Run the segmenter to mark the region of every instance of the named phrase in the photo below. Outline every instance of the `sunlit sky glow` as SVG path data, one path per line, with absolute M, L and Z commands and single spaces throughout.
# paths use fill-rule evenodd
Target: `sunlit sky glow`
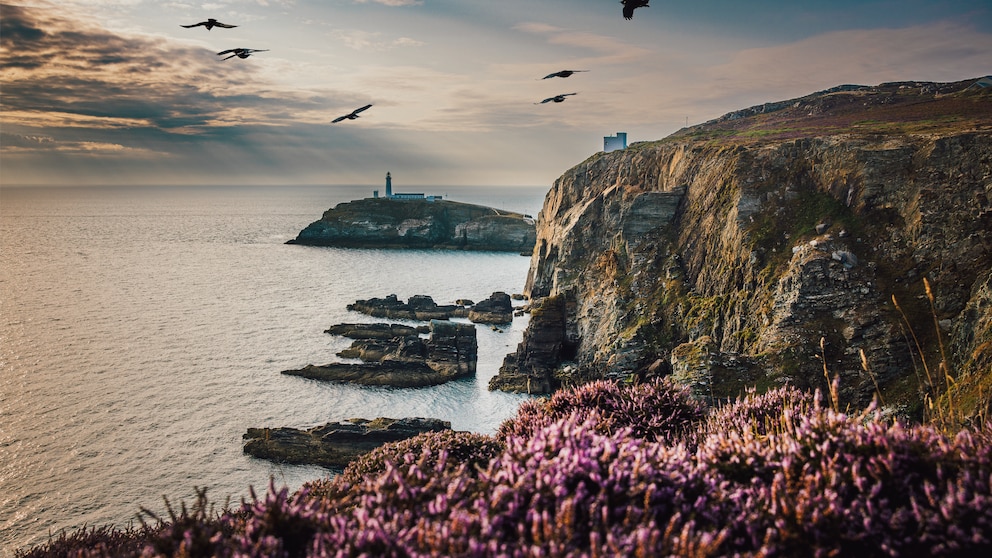
M 656 0 L 625 21 L 618 0 L 215 0 L 211 2 L 131 0 L 13 0 L 0 6 L 0 184 L 376 184 L 390 170 L 397 185 L 548 185 L 563 172 L 603 148 L 603 137 L 624 130 L 631 142 L 655 140 L 736 109 L 804 95 L 841 84 L 872 85 L 889 81 L 957 81 L 992 74 L 992 5 L 985 0 L 885 1 Z M 224 61 L 215 53 L 238 46 L 269 51 Z M 238 28 L 181 28 L 212 17 Z M 375 105 L 355 120 L 329 121 L 369 102 Z M 590 70 L 567 78 L 539 79 L 561 69 Z M 538 104 L 544 97 L 576 92 L 563 103 Z

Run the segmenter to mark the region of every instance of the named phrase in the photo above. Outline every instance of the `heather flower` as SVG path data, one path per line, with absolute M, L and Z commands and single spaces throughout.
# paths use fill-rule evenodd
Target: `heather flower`
M 515 418 L 510 419 L 501 425 L 496 436 L 502 439 L 511 435 L 526 436 L 538 429 L 573 413 L 587 413 L 596 412 L 602 415 L 599 425 L 604 431 L 629 427 L 630 435 L 650 440 L 677 441 L 692 430 L 705 416 L 705 405 L 691 397 L 690 389 L 667 379 L 631 386 L 623 386 L 615 382 L 601 380 L 574 388 L 558 391 L 547 399 L 528 401 L 521 405 Z

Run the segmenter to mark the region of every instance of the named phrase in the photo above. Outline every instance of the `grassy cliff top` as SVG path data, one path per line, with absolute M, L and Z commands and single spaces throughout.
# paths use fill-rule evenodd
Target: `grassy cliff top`
M 843 85 L 795 99 L 768 103 L 732 112 L 705 123 L 680 130 L 659 142 L 706 142 L 739 144 L 831 136 L 844 134 L 870 136 L 881 134 L 945 134 L 992 130 L 992 76 L 950 83 L 914 82 L 885 83 L 877 86 Z
M 435 214 L 446 214 L 456 219 L 469 220 L 487 216 L 520 219 L 529 217 L 519 213 L 486 206 L 449 200 L 370 198 L 365 198 L 341 203 L 326 212 L 323 217 L 324 220 L 361 218 L 371 215 L 384 215 L 396 218 L 410 218 Z

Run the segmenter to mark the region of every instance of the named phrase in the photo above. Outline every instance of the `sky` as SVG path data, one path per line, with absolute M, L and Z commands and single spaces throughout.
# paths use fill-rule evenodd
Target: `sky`
M 626 131 L 629 142 L 658 140 L 676 131 L 748 106 L 798 97 L 843 84 L 873 85 L 893 81 L 956 81 L 992 75 L 992 4 L 986 0 L 883 1 L 655 0 L 625 21 L 618 0 L 90 0 L 0 0 L 0 185 L 289 185 L 380 184 L 389 170 L 396 186 L 550 185 L 565 171 L 603 149 L 603 137 Z M 224 59 L 216 53 L 231 48 L 266 49 L 245 59 Z M 231 29 L 182 28 L 209 18 L 238 26 Z M 358 119 L 332 123 L 332 119 L 371 103 Z M 563 69 L 588 70 L 565 78 L 541 78 Z M 563 93 L 576 93 L 561 103 L 539 101 Z

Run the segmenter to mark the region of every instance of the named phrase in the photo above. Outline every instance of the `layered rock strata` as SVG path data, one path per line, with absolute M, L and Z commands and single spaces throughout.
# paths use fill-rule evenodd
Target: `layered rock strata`
M 961 378 L 988 373 L 992 352 L 988 287 L 992 262 L 992 96 L 968 82 L 950 84 L 908 83 L 838 88 L 799 99 L 748 109 L 680 132 L 664 140 L 595 155 L 562 175 L 550 190 L 538 219 L 537 239 L 525 290 L 538 310 L 554 313 L 554 319 L 532 319 L 518 351 L 509 357 L 491 387 L 520 386 L 530 379 L 532 391 L 595 377 L 636 378 L 676 372 L 711 398 L 737 395 L 745 385 L 764 387 L 786 383 L 826 389 L 826 376 L 839 376 L 844 404 L 866 405 L 878 390 L 885 403 L 917 408 L 932 387 L 922 370 L 936 370 L 944 353 L 948 369 Z M 932 306 L 923 278 L 931 285 Z
M 284 427 L 274 428 L 251 428 L 243 435 L 244 443 L 243 452 L 252 456 L 282 463 L 317 465 L 333 469 L 342 469 L 353 460 L 384 444 L 399 441 L 427 432 L 437 432 L 451 429 L 450 422 L 429 418 L 408 418 L 394 419 L 381 417 L 373 420 L 357 419 L 327 424 L 307 429 L 300 429 Z

